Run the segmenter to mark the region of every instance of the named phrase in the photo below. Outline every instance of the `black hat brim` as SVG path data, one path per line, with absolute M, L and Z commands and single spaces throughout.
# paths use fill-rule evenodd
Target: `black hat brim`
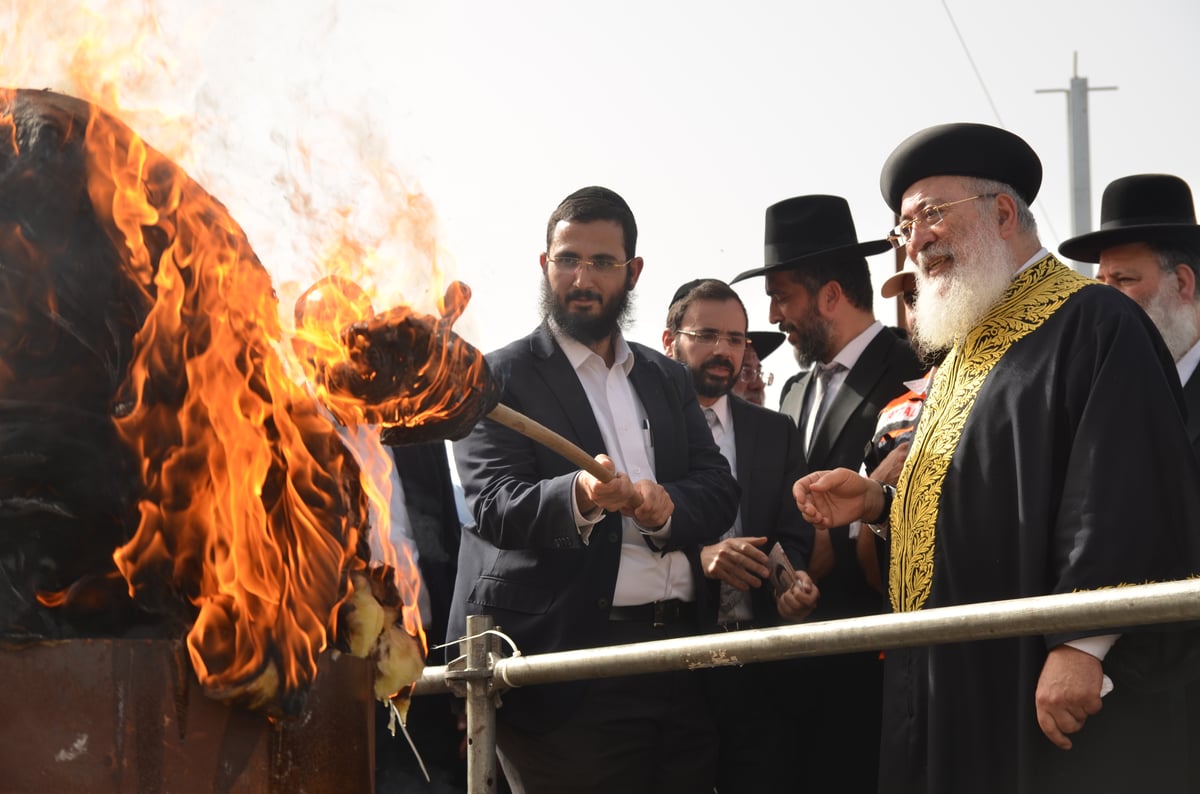
M 732 278 L 729 283 L 733 284 L 746 279 L 775 272 L 798 269 L 805 266 L 819 264 L 829 261 L 843 260 L 853 258 L 870 256 L 882 253 L 893 248 L 888 240 L 884 239 L 817 251 L 774 264 L 745 271 Z
M 784 333 L 777 331 L 750 331 L 747 335 L 750 340 L 753 347 L 760 360 L 763 360 L 780 347 L 787 337 Z
M 1108 248 L 1135 243 L 1152 243 L 1167 244 L 1175 242 L 1200 244 L 1200 225 L 1184 224 L 1141 224 L 1094 231 L 1065 240 L 1059 245 L 1059 252 L 1063 257 L 1076 261 L 1090 263 L 1098 263 L 1102 252 Z

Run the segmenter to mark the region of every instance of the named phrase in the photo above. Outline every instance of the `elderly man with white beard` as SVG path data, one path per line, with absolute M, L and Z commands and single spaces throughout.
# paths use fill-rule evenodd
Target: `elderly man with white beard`
M 1196 462 L 1184 436 L 1182 398 L 1169 353 L 1144 312 L 1115 292 L 1068 269 L 1041 245 L 1029 206 L 1041 184 L 1041 163 L 1026 141 L 1004 130 L 977 124 L 946 124 L 920 131 L 902 143 L 887 159 L 881 177 L 882 195 L 902 220 L 891 235 L 917 268 L 916 339 L 923 348 L 950 350 L 935 380 L 895 490 L 844 469 L 813 473 L 796 482 L 793 495 L 806 518 L 818 528 L 862 519 L 890 538 L 889 599 L 895 612 L 1177 579 L 1200 573 L 1200 507 Z M 1155 668 L 1152 651 L 1186 634 L 1180 627 L 1108 630 L 887 650 L 880 792 L 1186 791 L 1187 719 L 1180 696 L 1187 671 Z
M 1063 255 L 1082 262 L 1099 263 L 1097 278 L 1124 293 L 1142 306 L 1160 332 L 1176 364 L 1188 409 L 1187 434 L 1195 452 L 1200 456 L 1200 376 L 1196 376 L 1200 355 L 1200 229 L 1197 224 L 1192 194 L 1186 182 L 1175 175 L 1143 174 L 1120 178 L 1106 186 L 1102 200 L 1100 229 L 1064 241 L 1059 248 Z

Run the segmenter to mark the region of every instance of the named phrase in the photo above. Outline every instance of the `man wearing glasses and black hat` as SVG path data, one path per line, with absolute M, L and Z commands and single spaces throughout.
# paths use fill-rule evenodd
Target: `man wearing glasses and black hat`
M 888 251 L 888 241 L 859 242 L 847 201 L 838 196 L 810 195 L 791 198 L 770 206 L 766 211 L 765 266 L 736 275 L 734 282 L 763 274 L 770 303 L 769 319 L 785 332 L 801 365 L 811 368 L 785 384 L 780 410 L 796 421 L 804 442 L 809 470 L 843 467 L 858 470 L 882 407 L 907 390 L 904 382 L 920 377 L 922 368 L 910 345 L 877 321 L 873 312 L 873 292 L 866 256 Z M 799 742 L 817 758 L 836 757 L 843 751 L 847 735 L 870 744 L 878 737 L 882 672 L 876 652 L 812 658 L 803 662 L 798 707 L 818 718 L 798 721 Z M 811 619 L 824 620 L 878 613 L 883 607 L 878 593 L 868 583 L 857 557 L 854 527 L 840 526 L 828 532 L 834 556 L 833 571 L 819 580 L 822 598 Z M 816 790 L 875 791 L 876 765 L 870 760 L 849 767 L 816 763 L 806 770 L 806 781 Z
M 872 522 L 890 538 L 889 597 L 895 612 L 1186 578 L 1200 572 L 1200 501 L 1195 460 L 1184 436 L 1180 392 L 1170 356 L 1146 314 L 1122 296 L 1067 268 L 1041 246 L 1029 206 L 1041 184 L 1041 162 L 1024 140 L 1004 130 L 980 124 L 947 124 L 917 132 L 895 149 L 883 168 L 880 187 L 888 204 L 902 219 L 892 237 L 917 267 L 916 338 L 927 349 L 951 348 L 936 377 L 895 490 L 846 470 L 810 474 L 795 484 L 796 503 L 814 526 L 856 519 Z M 948 792 L 1186 791 L 1187 720 L 1180 693 L 1189 668 L 1156 669 L 1147 650 L 1185 634 L 1152 626 L 887 650 L 880 792 Z

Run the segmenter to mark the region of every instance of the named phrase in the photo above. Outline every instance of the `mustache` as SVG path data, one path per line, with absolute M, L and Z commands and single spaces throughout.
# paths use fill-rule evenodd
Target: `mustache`
M 928 247 L 917 253 L 916 263 L 922 272 L 927 271 L 930 264 L 942 259 L 953 259 L 953 250 L 949 244 L 943 243 L 939 243 Z
M 565 297 L 565 301 L 568 302 L 575 300 L 591 300 L 599 303 L 603 303 L 603 296 L 599 293 L 591 290 L 583 289 L 576 289 L 568 292 Z
M 724 366 L 733 371 L 734 368 L 731 360 L 725 357 L 718 357 L 709 358 L 703 365 L 703 369 L 707 370 L 716 366 Z

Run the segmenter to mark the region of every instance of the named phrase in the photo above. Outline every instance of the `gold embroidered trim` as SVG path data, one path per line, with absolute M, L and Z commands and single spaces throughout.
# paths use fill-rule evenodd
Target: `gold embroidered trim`
M 930 592 L 934 566 L 935 535 L 941 491 L 952 458 L 981 387 L 993 367 L 1013 344 L 1042 325 L 1074 292 L 1093 281 L 1067 268 L 1050 254 L 1024 270 L 1014 280 L 997 306 L 950 352 L 937 373 L 919 422 L 909 455 L 902 469 L 891 514 L 891 557 L 889 573 L 889 596 L 894 612 L 913 611 L 922 608 Z

